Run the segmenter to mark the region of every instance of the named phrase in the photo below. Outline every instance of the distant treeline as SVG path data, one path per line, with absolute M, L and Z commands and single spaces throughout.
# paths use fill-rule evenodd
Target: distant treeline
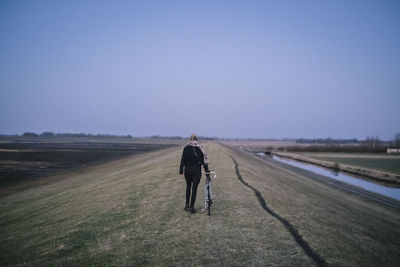
M 190 137 L 173 136 L 168 136 L 152 135 L 154 136 L 150 136 L 150 138 L 155 139 L 187 139 Z M 201 140 L 218 140 L 218 138 L 216 137 L 212 137 L 198 136 L 198 139 Z
M 357 139 L 339 139 L 327 138 L 309 139 L 299 138 L 301 139 L 296 139 L 296 143 L 303 144 L 357 144 L 361 142 Z
M 39 134 L 32 132 L 26 132 L 21 136 L 25 137 L 34 138 L 41 138 L 39 137 L 48 138 L 54 137 L 75 138 L 91 137 L 112 138 L 134 138 L 130 135 L 120 135 L 104 134 L 100 134 L 80 133 L 62 133 L 44 132 L 40 134 Z
M 361 144 L 359 145 L 323 145 L 295 146 L 279 147 L 276 149 L 280 151 L 295 152 L 333 152 L 354 153 L 385 153 L 387 150 L 387 148 L 394 148 L 388 145 L 370 146 Z
M 357 153 L 381 153 L 386 152 L 388 148 L 400 148 L 400 134 L 395 134 L 393 141 L 383 141 L 376 137 L 368 137 L 364 140 L 350 139 L 334 139 L 330 138 L 318 139 L 297 139 L 296 142 L 300 145 L 291 145 L 283 147 L 275 147 L 271 146 L 265 147 L 265 151 L 270 151 L 274 150 L 292 152 L 334 152 Z
M 135 138 L 131 135 L 121 135 L 105 134 L 101 134 L 79 133 L 62 133 L 44 132 L 40 134 L 33 132 L 26 132 L 22 134 L 23 137 L 32 138 L 51 138 L 56 137 L 71 138 L 85 138 L 89 137 L 106 138 Z M 174 136 L 170 136 L 152 135 L 154 136 L 146 137 L 138 137 L 140 138 L 163 139 L 188 139 L 189 137 Z M 216 140 L 219 138 L 215 137 L 211 137 L 199 136 L 197 137 L 201 140 Z M 19 135 L 2 135 L 5 136 L 21 136 Z
M 338 152 L 361 153 L 377 153 L 386 152 L 388 148 L 400 148 L 400 134 L 396 133 L 392 141 L 384 141 L 380 140 L 377 136 L 373 137 L 367 136 L 365 140 L 349 139 L 335 139 L 331 138 L 317 139 L 297 139 L 295 142 L 302 145 L 296 146 L 279 147 L 278 150 L 283 150 L 291 152 Z M 305 144 L 310 144 L 308 145 L 304 145 Z
M 400 148 L 400 139 L 396 139 L 392 141 L 381 141 L 377 138 L 368 137 L 366 140 L 356 142 L 340 143 L 316 143 L 309 145 L 304 145 L 280 147 L 276 149 L 282 151 L 295 152 L 334 152 L 357 153 L 382 153 L 386 152 L 388 148 Z
M 265 149 L 270 150 L 274 149 L 297 152 L 323 152 L 321 151 L 330 152 L 385 152 L 387 148 L 400 148 L 400 133 L 395 133 L 393 141 L 383 141 L 376 137 L 367 136 L 365 140 L 351 139 L 318 138 L 314 139 L 307 139 L 303 138 L 297 139 L 276 139 L 242 138 L 222 138 L 214 137 L 198 136 L 199 140 L 224 140 L 269 141 L 295 141 L 298 145 L 282 147 L 266 147 Z M 22 134 L 22 137 L 31 138 L 50 138 L 54 137 L 69 138 L 83 138 L 87 137 L 106 138 L 125 138 L 132 139 L 132 135 L 95 134 L 85 133 L 56 133 L 47 131 L 40 134 L 33 132 L 26 132 Z M 182 140 L 187 139 L 190 137 L 174 136 L 168 136 L 155 135 L 148 137 L 136 137 L 139 138 L 166 139 L 175 139 Z M 1 136 L 17 137 L 21 135 L 0 135 Z

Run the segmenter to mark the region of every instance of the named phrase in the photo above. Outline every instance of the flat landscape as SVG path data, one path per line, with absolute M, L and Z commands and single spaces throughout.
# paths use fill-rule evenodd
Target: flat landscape
M 203 1 L 186 0 L 150 1 L 137 0 L 21 1 L 2 0 L 0 8 L 0 267 L 16 266 L 183 266 L 288 266 L 357 266 L 400 267 L 400 155 L 386 155 L 400 151 L 400 48 L 400 0 L 340 1 L 213 0 Z M 210 169 L 216 172 L 210 191 L 210 173 L 203 173 L 198 185 L 198 166 L 207 161 L 196 141 L 206 148 Z M 188 207 L 185 200 L 197 190 L 197 201 Z M 186 176 L 180 175 L 182 162 Z
M 210 217 L 201 211 L 204 176 L 201 182 L 196 203 L 197 214 L 189 214 L 183 211 L 185 182 L 178 174 L 179 163 L 183 145 L 133 155 L 100 164 L 88 166 L 67 174 L 53 182 L 19 191 L 0 198 L 0 266 L 33 265 L 82 265 L 118 265 L 233 266 L 253 265 L 308 266 L 397 266 L 400 259 L 400 211 L 353 194 L 349 194 L 313 180 L 301 174 L 215 142 L 205 142 L 211 164 L 210 168 L 217 172 L 217 179 L 213 182 L 214 200 Z

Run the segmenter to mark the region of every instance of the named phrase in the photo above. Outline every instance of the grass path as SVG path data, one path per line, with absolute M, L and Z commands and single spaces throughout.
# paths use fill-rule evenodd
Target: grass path
M 172 148 L 129 157 L 85 170 L 48 185 L 35 188 L 0 199 L 0 265 L 105 265 L 109 266 L 134 265 L 165 265 L 188 266 L 193 265 L 238 266 L 249 265 L 312 266 L 316 263 L 304 252 L 282 222 L 264 210 L 251 188 L 246 187 L 238 178 L 232 157 L 237 162 L 243 180 L 260 193 L 270 209 L 290 223 L 313 250 L 330 265 L 348 266 L 361 265 L 376 265 L 395 266 L 400 259 L 400 215 L 398 211 L 388 209 L 316 183 L 296 174 L 212 142 L 205 144 L 211 163 L 211 168 L 217 171 L 218 178 L 213 185 L 215 203 L 210 218 L 203 212 L 188 214 L 183 211 L 185 182 L 178 174 L 179 161 L 182 148 Z M 199 187 L 196 209 L 200 210 L 202 204 L 204 176 Z

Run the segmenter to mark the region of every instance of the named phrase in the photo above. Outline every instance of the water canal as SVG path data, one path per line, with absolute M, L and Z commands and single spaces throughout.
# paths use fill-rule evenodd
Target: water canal
M 400 188 L 394 188 L 388 187 L 378 184 L 373 183 L 356 176 L 341 172 L 338 172 L 311 164 L 306 163 L 297 161 L 291 159 L 280 157 L 273 155 L 273 159 L 284 163 L 316 173 L 337 180 L 357 186 L 369 191 L 381 194 L 395 199 L 400 200 Z M 258 156 L 265 157 L 264 153 L 257 153 Z

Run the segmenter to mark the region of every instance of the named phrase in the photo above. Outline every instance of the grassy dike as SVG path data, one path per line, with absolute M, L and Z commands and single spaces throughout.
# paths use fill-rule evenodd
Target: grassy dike
M 261 160 L 241 153 L 216 143 L 205 143 L 211 163 L 211 168 L 217 171 L 218 176 L 213 185 L 215 201 L 210 218 L 203 212 L 188 214 L 183 211 L 185 182 L 177 173 L 182 147 L 168 149 L 137 155 L 80 171 L 51 184 L 26 190 L 0 199 L 0 265 L 126 265 L 174 265 L 179 266 L 202 265 L 227 266 L 251 265 L 312 266 L 318 264 L 305 250 L 298 238 L 307 244 L 308 248 L 327 264 L 338 266 L 371 265 L 396 266 L 400 259 L 400 212 L 364 200 L 333 189 Z M 204 176 L 198 191 L 197 210 L 202 206 Z

